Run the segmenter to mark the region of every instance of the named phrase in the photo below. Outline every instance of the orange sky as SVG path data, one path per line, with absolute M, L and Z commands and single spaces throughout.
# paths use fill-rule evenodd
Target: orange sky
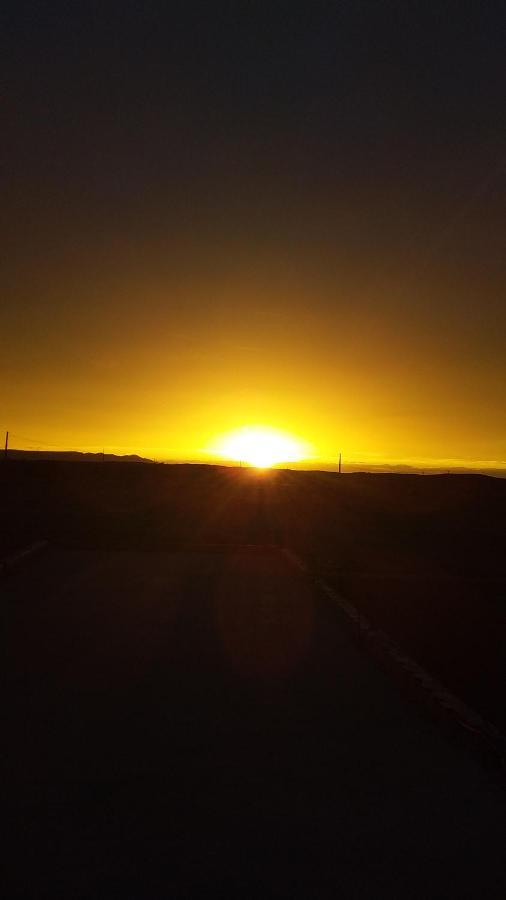
M 249 4 L 243 15 L 235 5 L 174 4 L 35 4 L 33 15 L 23 12 L 24 4 L 10 4 L 3 51 L 6 89 L 2 135 L 2 190 L 0 298 L 0 428 L 11 431 L 11 446 L 132 452 L 165 459 L 205 459 L 218 435 L 249 424 L 282 429 L 314 447 L 312 464 L 335 462 L 341 450 L 346 461 L 506 467 L 506 377 L 504 79 L 502 25 L 495 5 L 458 3 L 441 16 L 439 4 L 292 3 Z
M 166 459 L 208 458 L 206 451 L 218 435 L 247 424 L 262 424 L 288 431 L 313 446 L 315 461 L 333 461 L 341 449 L 347 460 L 394 463 L 497 465 L 506 459 L 505 425 L 498 413 L 504 398 L 504 363 L 498 352 L 491 352 L 491 334 L 481 346 L 477 322 L 462 320 L 457 306 L 450 314 L 445 307 L 444 328 L 437 330 L 437 307 L 424 308 L 422 286 L 418 301 L 403 312 L 396 297 L 367 293 L 367 286 L 337 272 L 325 280 L 297 264 L 273 266 L 264 261 L 257 272 L 204 271 L 198 279 L 183 270 L 175 277 L 162 268 L 156 281 L 144 272 L 129 272 L 122 278 L 93 272 L 79 288 L 79 303 L 59 305 L 49 321 L 43 304 L 28 321 L 18 318 L 18 329 L 2 362 L 11 378 L 2 402 L 2 424 L 12 432 L 12 446 L 54 446 L 139 453 Z M 339 306 L 330 305 L 337 294 Z M 434 285 L 425 285 L 433 296 Z

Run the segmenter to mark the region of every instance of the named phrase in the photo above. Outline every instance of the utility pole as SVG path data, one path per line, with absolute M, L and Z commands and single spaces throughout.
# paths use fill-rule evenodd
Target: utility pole
M 342 454 L 340 451 L 339 456 L 339 460 L 338 473 L 341 474 L 342 470 Z
M 5 443 L 4 454 L 4 460 L 7 460 L 8 456 L 8 445 L 9 433 L 10 432 L 6 431 Z

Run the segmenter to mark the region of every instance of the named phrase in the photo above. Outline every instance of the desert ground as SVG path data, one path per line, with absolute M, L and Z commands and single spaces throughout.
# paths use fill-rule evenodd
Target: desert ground
M 503 860 L 504 796 L 498 777 L 445 731 L 358 639 L 335 603 L 320 590 L 315 575 L 347 597 L 434 675 L 499 729 L 503 725 L 501 693 L 505 571 L 503 555 L 505 482 L 479 477 L 379 476 L 230 469 L 225 467 L 21 462 L 0 467 L 3 504 L 2 556 L 7 559 L 34 540 L 47 539 L 48 547 L 4 572 L 0 585 L 3 646 L 4 783 L 9 836 L 6 855 L 9 896 L 136 897 L 196 896 L 503 897 L 506 884 Z

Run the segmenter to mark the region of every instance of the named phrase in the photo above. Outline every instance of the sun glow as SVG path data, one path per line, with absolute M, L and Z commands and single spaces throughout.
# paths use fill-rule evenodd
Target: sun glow
M 303 443 L 295 438 L 280 431 L 271 428 L 260 426 L 242 428 L 219 439 L 213 447 L 213 452 L 223 458 L 246 463 L 257 468 L 268 468 L 276 464 L 300 461 L 308 456 L 307 449 Z

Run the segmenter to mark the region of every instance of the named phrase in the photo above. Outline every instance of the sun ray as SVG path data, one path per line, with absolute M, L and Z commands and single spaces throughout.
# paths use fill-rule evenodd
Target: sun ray
M 300 461 L 308 456 L 308 449 L 303 442 L 279 430 L 264 426 L 245 426 L 218 439 L 212 447 L 212 452 L 224 459 L 246 463 L 257 468 L 269 468 L 277 464 Z

